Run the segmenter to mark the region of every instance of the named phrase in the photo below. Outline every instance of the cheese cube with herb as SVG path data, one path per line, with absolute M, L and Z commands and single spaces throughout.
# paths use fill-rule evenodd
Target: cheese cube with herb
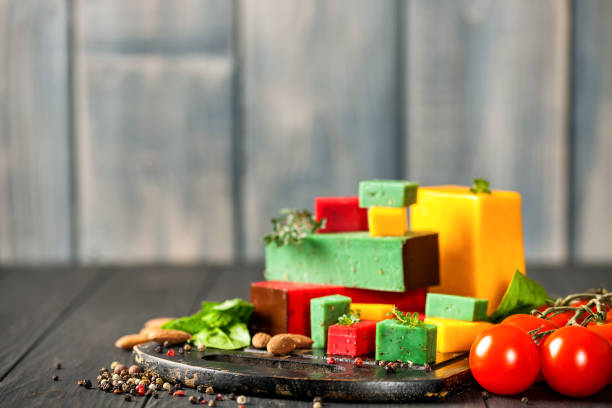
M 397 236 L 402 236 L 406 234 L 408 230 L 407 208 L 372 207 L 368 209 L 368 214 L 369 232 L 372 237 Z
M 496 190 L 489 190 L 485 180 L 475 180 L 475 185 L 472 190 L 468 187 L 452 185 L 427 187 L 421 187 L 418 191 L 418 202 L 410 208 L 410 222 L 413 230 L 436 230 L 439 234 L 440 268 L 440 284 L 429 289 L 434 292 L 474 297 L 488 300 L 488 310 L 489 314 L 498 306 L 516 270 L 525 273 L 521 212 L 521 197 L 517 192 Z
M 336 324 L 329 326 L 327 344 L 327 354 L 333 354 L 354 357 L 370 353 L 375 351 L 376 325 L 376 321 L 366 320 L 362 320 L 348 325 L 342 324 Z
M 316 298 L 310 300 L 311 332 L 311 337 L 314 342 L 312 347 L 325 347 L 327 343 L 328 327 L 337 323 L 340 316 L 349 313 L 351 298 L 340 295 L 332 295 Z
M 376 328 L 376 351 L 375 356 L 376 360 L 410 362 L 421 365 L 435 362 L 436 356 L 436 341 L 437 329 L 435 325 L 425 324 L 422 322 L 412 325 L 395 319 L 389 319 L 378 322 Z
M 425 317 L 425 323 L 437 326 L 437 351 L 443 353 L 458 352 L 469 351 L 474 340 L 483 330 L 493 325 L 492 323 L 481 321 L 464 321 L 438 317 Z

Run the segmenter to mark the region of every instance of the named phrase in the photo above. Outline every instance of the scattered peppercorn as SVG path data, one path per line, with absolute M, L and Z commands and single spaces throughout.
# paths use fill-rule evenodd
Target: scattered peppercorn
M 221 401 L 225 400 L 224 399 L 222 394 L 220 393 L 219 392 L 216 396 L 216 400 Z
M 214 388 L 212 386 L 208 386 L 207 388 L 206 386 L 205 393 L 209 395 L 213 395 L 214 393 Z
M 119 364 L 115 366 L 114 371 L 113 369 L 114 374 L 121 374 L 123 370 L 126 370 L 127 368 L 126 366 L 122 364 Z
M 170 345 L 170 344 L 167 340 L 163 342 L 163 346 L 164 348 L 168 348 Z
M 236 408 L 245 408 L 244 405 L 238 405 L 238 407 Z
M 524 405 L 528 404 L 529 401 L 527 397 L 523 397 L 522 399 L 521 397 L 521 403 L 526 404 Z
M 130 366 L 128 371 L 129 375 L 133 375 L 132 376 L 139 373 L 142 373 L 142 370 L 140 366 L 136 365 L 131 365 L 133 366 Z
M 313 400 L 313 403 L 317 402 L 321 403 L 323 402 L 323 398 L 319 396 L 315 396 Z
M 170 357 L 174 357 L 175 353 L 173 349 L 171 349 L 167 351 L 166 355 Z
M 113 370 L 114 370 L 116 366 L 120 364 L 118 361 L 113 361 L 110 366 L 110 369 Z
M 180 383 L 176 383 L 174 386 L 175 390 L 179 390 L 183 388 L 182 387 Z
M 198 403 L 198 399 L 194 396 L 190 396 L 189 398 L 189 402 L 192 404 L 196 404 Z
M 196 390 L 201 393 L 204 393 L 206 388 L 203 384 L 201 384 L 197 386 Z
M 246 396 L 242 395 L 241 395 L 237 397 L 236 401 L 237 403 L 243 405 L 241 404 L 246 404 L 247 401 Z
M 378 363 L 379 366 L 384 366 L 386 365 L 386 361 L 384 360 L 380 360 Z
M 235 393 L 230 393 L 228 396 L 229 399 L 231 400 L 235 400 L 236 398 L 236 397 Z
M 113 391 L 113 393 L 118 394 L 122 393 L 120 392 L 122 391 L 118 388 L 115 388 Z
M 128 402 L 130 402 L 132 399 L 130 394 L 126 394 L 124 397 L 124 400 Z
M 180 354 L 184 354 L 184 349 L 181 347 L 179 347 L 178 352 Z
M 163 350 L 161 345 L 157 345 L 154 349 L 154 350 L 156 353 L 160 354 L 164 351 Z
M 159 397 L 158 393 L 157 392 L 153 392 L 152 395 L 153 398 L 158 399 Z
M 188 352 L 192 350 L 192 346 L 188 344 L 185 344 L 184 349 L 185 352 Z
M 314 402 L 313 404 L 313 408 L 322 408 L 322 404 L 319 402 Z
M 428 372 L 431 371 L 431 367 L 430 365 L 426 363 L 425 365 L 424 363 L 423 369 L 424 367 L 424 371 Z
M 61 369 L 62 367 L 61 363 L 57 362 L 59 363 L 56 363 L 55 368 L 57 369 Z
M 92 386 L 92 384 L 90 380 L 88 379 L 86 379 L 83 381 L 83 385 L 86 389 L 90 389 Z
M 201 352 L 205 351 L 206 350 L 206 346 L 203 344 L 201 344 L 197 346 L 197 350 Z
M 484 400 L 485 398 L 485 400 L 489 398 L 489 393 L 486 391 L 482 391 L 481 395 Z
M 216 403 L 214 399 L 212 401 L 211 399 L 208 403 L 208 406 L 211 407 L 215 407 L 216 405 Z
M 171 388 L 171 384 L 167 382 L 163 383 L 163 389 L 166 390 L 170 390 Z
M 55 381 L 59 381 L 59 377 L 57 375 L 53 375 L 55 376 L 52 376 L 52 380 Z
M 329 357 L 327 360 L 327 364 L 333 364 L 335 363 L 335 359 L 333 357 Z
M 384 368 L 387 373 L 387 374 L 391 374 L 396 372 L 396 368 L 394 364 L 392 363 L 390 363 L 386 365 L 385 364 Z
M 78 386 L 82 386 L 84 385 L 84 381 L 82 380 L 78 380 L 77 383 Z M 56 377 L 58 376 L 53 376 Z M 55 378 L 54 379 L 55 381 Z
M 363 360 L 361 358 L 357 358 L 354 360 L 354 364 L 358 367 L 362 367 L 363 363 Z

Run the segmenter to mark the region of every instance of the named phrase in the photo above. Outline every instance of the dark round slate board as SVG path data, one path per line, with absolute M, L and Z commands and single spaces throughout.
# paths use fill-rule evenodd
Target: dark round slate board
M 159 354 L 154 351 L 156 344 L 148 343 L 134 348 L 133 353 L 134 361 L 145 369 L 155 372 L 167 381 L 180 382 L 188 387 L 194 388 L 201 384 L 214 386 L 216 392 L 233 392 L 253 395 L 307 400 L 319 396 L 327 400 L 383 402 L 398 402 L 422 400 L 437 400 L 465 389 L 473 383 L 466 354 L 439 354 L 436 362 L 429 371 L 419 366 L 400 368 L 391 375 L 376 364 L 372 356 L 363 358 L 363 367 L 354 366 L 353 358 L 335 356 L 335 364 L 326 364 L 327 355 L 321 350 L 300 350 L 288 356 L 273 356 L 264 351 L 252 349 L 229 351 L 210 349 L 204 352 L 192 351 L 179 354 L 178 347 L 174 347 L 175 357 L 170 357 L 163 353 Z

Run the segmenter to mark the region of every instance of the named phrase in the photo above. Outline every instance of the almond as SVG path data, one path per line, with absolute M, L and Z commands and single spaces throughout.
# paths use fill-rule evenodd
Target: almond
M 261 349 L 266 348 L 267 345 L 271 338 L 272 337 L 268 334 L 263 332 L 258 332 L 253 336 L 252 340 L 252 344 L 254 348 Z
M 278 334 L 271 338 L 267 345 L 267 352 L 277 355 L 282 354 L 287 354 L 295 350 L 296 346 L 295 342 L 290 335 L 286 334 Z
M 313 340 L 309 337 L 304 335 L 298 334 L 288 334 L 294 341 L 296 344 L 296 348 L 300 349 L 307 348 L 311 348 L 313 344 Z
M 150 328 L 148 327 L 156 328 L 160 328 L 161 326 L 169 321 L 174 320 L 174 318 L 164 317 L 160 317 L 158 318 L 154 318 L 149 320 L 144 323 L 144 328 Z
M 190 333 L 178 330 L 169 330 L 158 329 L 148 332 L 148 341 L 154 341 L 160 343 L 169 342 L 167 343 L 171 345 L 184 343 L 192 337 Z
M 116 340 L 115 345 L 116 347 L 128 350 L 132 349 L 135 345 L 142 344 L 150 341 L 147 335 L 142 334 L 131 334 L 125 335 Z

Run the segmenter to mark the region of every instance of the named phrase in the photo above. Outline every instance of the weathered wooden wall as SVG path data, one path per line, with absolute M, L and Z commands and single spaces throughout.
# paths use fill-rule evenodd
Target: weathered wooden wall
M 262 258 L 261 236 L 269 229 L 268 220 L 284 207 L 311 207 L 314 195 L 355 194 L 359 179 L 379 177 L 409 178 L 423 183 L 468 183 L 476 175 L 490 178 L 494 186 L 522 192 L 526 251 L 530 262 L 612 262 L 612 197 L 608 180 L 612 179 L 612 76 L 612 7 L 608 1 L 398 0 L 288 0 L 130 0 L 0 0 L 0 263 L 46 262 L 135 263 L 255 260 Z

